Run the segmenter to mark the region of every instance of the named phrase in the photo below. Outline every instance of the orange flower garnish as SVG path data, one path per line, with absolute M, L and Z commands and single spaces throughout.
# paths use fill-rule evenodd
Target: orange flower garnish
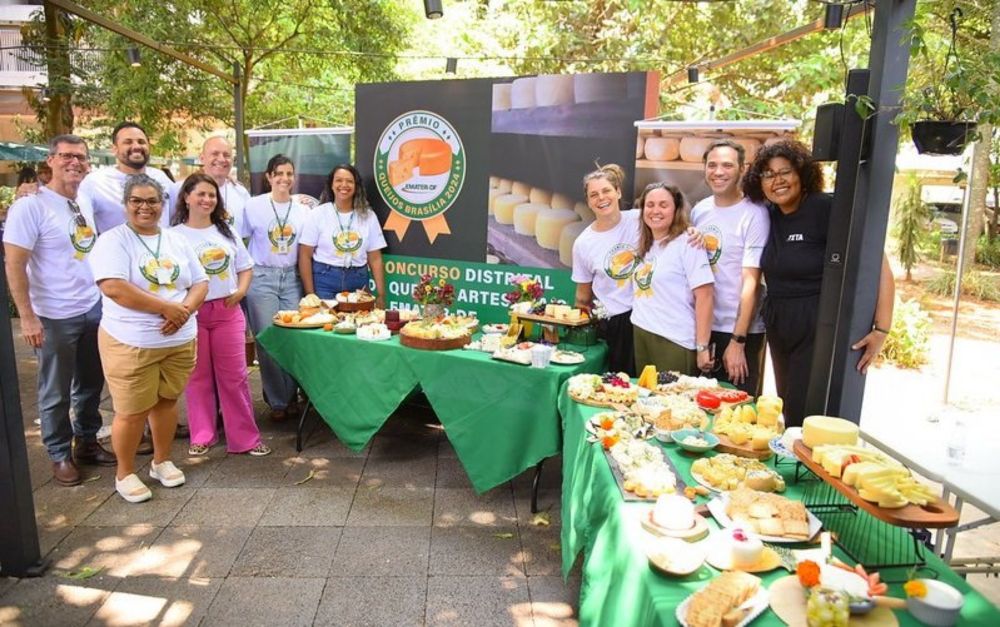
M 618 436 L 607 436 L 602 439 L 602 444 L 605 450 L 608 450 L 620 441 Z
M 600 425 L 603 430 L 611 430 L 614 425 L 614 419 L 610 417 L 604 417 L 601 422 Z
M 908 597 L 913 597 L 922 598 L 926 596 L 927 592 L 927 587 L 924 582 L 917 580 L 910 580 L 905 583 L 903 587 L 905 592 Z
M 819 585 L 821 569 L 817 563 L 810 560 L 805 560 L 798 564 L 796 570 L 797 576 L 801 585 L 806 588 L 811 588 Z

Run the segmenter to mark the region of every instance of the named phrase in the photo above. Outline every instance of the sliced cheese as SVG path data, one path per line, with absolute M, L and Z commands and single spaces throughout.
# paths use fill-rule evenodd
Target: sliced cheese
M 525 183 L 519 182 L 513 182 L 510 194 L 511 193 L 513 194 L 522 195 L 526 197 L 530 197 L 531 186 Z
M 518 109 L 531 108 L 536 106 L 535 93 L 535 85 L 536 79 L 533 77 L 515 79 L 511 85 L 511 109 Z
M 651 390 L 655 390 L 657 386 L 657 371 L 655 365 L 645 365 L 642 371 L 637 384 L 641 387 Z
M 576 214 L 585 222 L 593 222 L 596 218 L 594 213 L 585 202 L 576 202 L 573 208 Z
M 492 110 L 497 111 L 510 110 L 512 103 L 512 87 L 511 83 L 499 83 L 493 85 L 492 98 Z
M 497 183 L 496 188 L 503 194 L 511 193 L 512 187 L 512 182 L 508 179 L 500 178 Z
M 526 195 L 516 194 L 503 194 L 493 199 L 493 204 L 494 210 L 493 214 L 498 223 L 505 224 L 514 224 L 514 210 L 518 205 L 526 203 L 528 199 Z
M 532 203 L 536 203 L 545 205 L 549 208 L 552 198 L 552 193 L 544 189 L 535 187 L 537 188 L 533 188 L 529 194 L 529 201 Z
M 565 209 L 551 209 L 539 214 L 536 219 L 535 228 L 535 235 L 537 243 L 542 247 L 551 250 L 558 250 L 561 231 L 566 225 L 579 220 L 579 216 L 573 211 Z
M 518 205 L 514 209 L 513 220 L 515 232 L 523 235 L 534 236 L 536 227 L 536 218 L 541 211 L 549 211 L 548 205 L 536 203 L 527 203 Z
M 660 137 L 648 137 L 645 142 L 644 152 L 646 159 L 654 161 L 675 161 L 680 155 L 680 143 L 677 139 Z
M 564 75 L 545 74 L 536 76 L 535 87 L 535 96 L 536 106 L 554 106 L 572 104 L 574 100 L 574 83 L 572 75 Z
M 397 187 L 412 178 L 415 167 L 415 162 L 398 160 L 396 161 L 391 161 L 388 166 L 388 174 L 390 183 L 393 187 Z
M 827 444 L 835 444 L 856 445 L 858 440 L 859 426 L 841 418 L 824 416 L 809 416 L 804 419 L 802 431 L 803 441 L 806 446 L 813 448 L 818 445 Z
M 432 176 L 446 173 L 450 171 L 452 162 L 452 153 L 451 148 L 445 141 L 434 138 L 420 138 L 407 141 L 402 144 L 399 150 L 400 161 L 416 165 L 420 172 L 420 176 Z
M 713 140 L 712 138 L 694 137 L 683 137 L 680 143 L 680 155 L 682 161 L 689 162 L 702 162 L 705 151 Z
M 621 100 L 627 97 L 626 74 L 596 73 L 594 74 L 574 74 L 574 99 L 576 103 L 600 102 Z
M 574 201 L 567 195 L 557 193 L 552 195 L 550 202 L 551 208 L 558 209 L 574 209 Z
M 572 267 L 572 253 L 573 245 L 577 238 L 586 228 L 589 223 L 581 222 L 572 222 L 564 226 L 560 234 L 559 245 L 559 255 L 560 261 L 564 266 Z

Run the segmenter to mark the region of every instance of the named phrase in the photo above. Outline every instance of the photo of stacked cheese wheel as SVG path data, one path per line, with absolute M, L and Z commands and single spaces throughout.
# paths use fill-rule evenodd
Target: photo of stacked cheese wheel
M 678 186 L 691 206 L 711 193 L 703 181 L 703 154 L 712 142 L 719 139 L 729 139 L 744 147 L 747 164 L 752 161 L 761 147 L 781 140 L 795 137 L 794 132 L 801 123 L 793 120 L 763 120 L 759 121 L 700 121 L 680 122 L 646 121 L 637 122 L 636 159 L 636 187 L 637 195 L 648 183 L 665 182 Z
M 593 214 L 585 204 L 566 194 L 555 192 L 521 182 L 493 176 L 490 180 L 488 213 L 494 218 L 490 223 L 491 243 L 495 253 L 507 262 L 542 267 L 572 266 L 572 245 L 576 238 L 594 218 Z

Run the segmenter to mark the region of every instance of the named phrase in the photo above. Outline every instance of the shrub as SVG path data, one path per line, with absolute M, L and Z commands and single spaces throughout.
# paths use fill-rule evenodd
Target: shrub
M 883 346 L 881 357 L 884 361 L 892 363 L 901 368 L 917 368 L 928 362 L 929 346 L 929 338 L 931 322 L 929 314 L 921 308 L 919 302 L 915 300 L 897 302 L 894 311 L 893 321 L 890 332 Z
M 975 262 L 996 270 L 1000 270 L 1000 237 L 994 237 L 991 242 L 987 238 L 985 234 L 979 237 L 976 243 Z
M 1000 302 L 1000 278 L 975 271 L 967 271 L 963 274 L 962 293 L 984 301 Z M 925 284 L 927 291 L 940 296 L 950 296 L 954 295 L 955 277 L 955 271 L 949 270 L 938 274 Z
M 931 213 L 928 205 L 921 199 L 921 188 L 915 174 L 911 174 L 906 181 L 906 189 L 894 208 L 895 217 L 893 227 L 893 233 L 897 240 L 899 260 L 906 272 L 906 281 L 912 280 L 911 272 L 913 267 L 919 262 L 923 241 L 927 235 L 927 226 Z

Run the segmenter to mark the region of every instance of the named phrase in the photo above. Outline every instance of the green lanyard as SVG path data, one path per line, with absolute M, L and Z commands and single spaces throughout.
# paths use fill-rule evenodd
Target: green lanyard
M 284 219 L 279 218 L 273 199 L 269 198 L 269 201 L 271 206 L 279 228 L 279 232 L 283 235 L 280 236 L 284 239 L 284 229 L 287 224 L 292 206 L 293 201 L 290 199 L 285 215 Z
M 157 239 L 156 250 L 151 249 L 139 233 L 129 224 L 129 228 L 136 236 L 145 249 L 150 253 L 157 262 L 159 261 L 159 257 L 162 238 L 162 230 L 158 230 Z
M 340 231 L 342 233 L 348 232 L 352 228 L 355 215 L 355 213 L 352 209 L 346 230 L 340 218 L 340 212 L 335 206 L 334 208 L 335 214 Z

